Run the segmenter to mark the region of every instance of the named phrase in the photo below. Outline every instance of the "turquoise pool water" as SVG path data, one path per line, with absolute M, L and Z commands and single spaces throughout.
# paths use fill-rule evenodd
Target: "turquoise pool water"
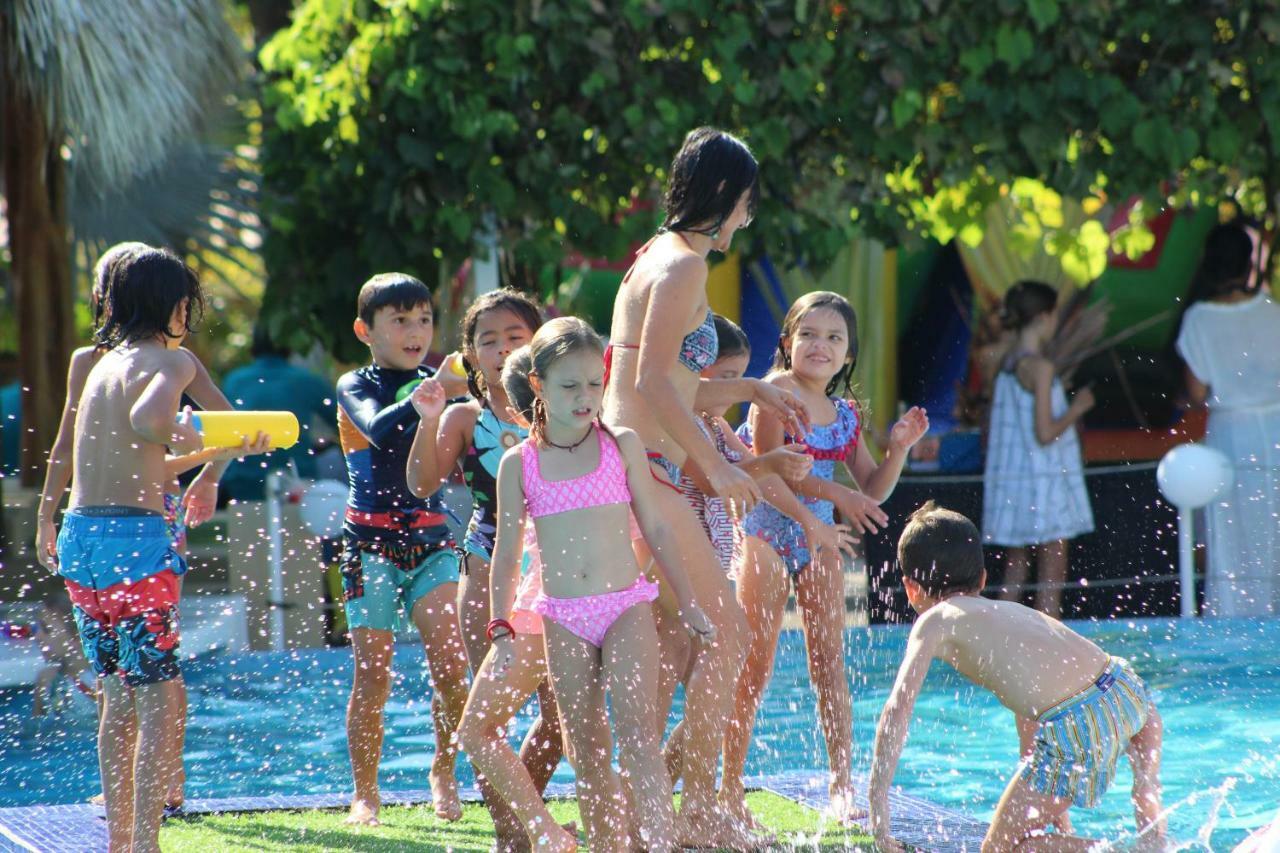
M 1273 816 L 1280 805 L 1280 621 L 1202 621 L 1133 620 L 1073 625 L 1114 653 L 1128 657 L 1151 687 L 1166 722 L 1164 777 L 1166 805 L 1177 805 L 1170 819 L 1173 837 L 1189 842 L 1212 823 L 1211 848 L 1221 850 Z M 349 687 L 350 652 L 336 649 L 282 654 L 263 653 L 207 657 L 186 666 L 191 702 L 186 757 L 190 797 L 330 792 L 350 789 L 343 720 Z M 920 702 L 896 782 L 916 795 L 987 819 L 1016 762 L 1016 739 L 1011 714 L 941 664 L 935 664 Z M 73 715 L 34 726 L 30 720 L 28 691 L 0 691 L 0 805 L 78 802 L 98 791 L 92 719 Z M 824 768 L 825 760 L 798 633 L 784 634 L 777 668 L 763 708 L 748 772 L 759 775 Z M 404 644 L 396 650 L 397 680 L 387 710 L 382 784 L 387 788 L 424 788 L 434 742 L 429 715 L 429 690 L 420 648 Z M 849 631 L 849 668 L 854 689 L 856 764 L 863 771 L 869 765 L 874 726 L 905 644 L 906 628 L 891 627 Z M 1098 809 L 1073 813 L 1078 830 L 1115 839 L 1132 829 L 1127 765 Z M 1229 787 L 1215 821 L 1213 790 Z M 571 781 L 567 765 L 562 764 L 558 780 Z

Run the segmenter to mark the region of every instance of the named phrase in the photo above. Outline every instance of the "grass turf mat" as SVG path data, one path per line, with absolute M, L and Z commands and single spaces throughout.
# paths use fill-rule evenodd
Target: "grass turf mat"
M 383 808 L 380 827 L 358 828 L 343 826 L 344 810 L 276 811 L 197 816 L 165 821 L 159 838 L 164 851 L 334 851 L 488 851 L 493 841 L 492 821 L 481 804 L 466 804 L 462 821 L 447 823 L 435 817 L 429 805 Z M 825 850 L 871 849 L 871 838 L 859 832 L 842 830 L 826 821 L 817 812 L 769 792 L 751 792 L 747 801 L 760 822 L 772 830 L 783 845 Z M 561 823 L 579 820 L 576 802 L 569 800 L 550 800 L 549 809 Z

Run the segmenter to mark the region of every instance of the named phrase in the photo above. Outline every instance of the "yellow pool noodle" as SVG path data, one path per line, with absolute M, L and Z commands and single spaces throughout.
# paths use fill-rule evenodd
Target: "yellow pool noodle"
M 290 411 L 203 411 L 193 415 L 193 427 L 202 434 L 205 447 L 231 448 L 240 446 L 246 436 L 252 442 L 260 431 L 267 435 L 272 449 L 288 448 L 296 444 L 299 438 L 300 429 L 297 417 Z

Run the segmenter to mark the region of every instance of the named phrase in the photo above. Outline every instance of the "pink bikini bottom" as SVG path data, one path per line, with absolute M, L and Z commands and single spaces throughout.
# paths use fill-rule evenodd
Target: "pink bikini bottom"
M 554 598 L 542 593 L 534 600 L 531 610 L 551 620 L 575 635 L 601 649 L 606 634 L 616 620 L 628 609 L 638 604 L 654 602 L 659 596 L 659 586 L 641 574 L 629 588 L 613 592 L 572 598 Z

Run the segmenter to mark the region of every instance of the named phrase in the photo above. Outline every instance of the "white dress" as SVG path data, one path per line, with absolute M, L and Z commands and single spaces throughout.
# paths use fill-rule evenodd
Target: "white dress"
M 1014 372 L 1018 357 L 1008 358 L 995 381 L 984 475 L 983 542 L 1011 547 L 1023 547 L 1072 538 L 1094 530 L 1094 520 L 1085 486 L 1079 439 L 1073 426 L 1045 446 L 1035 438 L 1034 393 L 1021 386 Z M 1055 377 L 1051 390 L 1051 411 L 1056 419 L 1068 409 L 1068 403 L 1060 380 Z
M 1200 302 L 1188 308 L 1175 346 L 1193 374 L 1210 389 L 1206 444 L 1223 452 L 1234 465 L 1234 487 L 1206 508 L 1208 559 L 1206 587 L 1206 614 L 1221 616 L 1280 616 L 1280 307 L 1265 291 L 1238 303 Z

